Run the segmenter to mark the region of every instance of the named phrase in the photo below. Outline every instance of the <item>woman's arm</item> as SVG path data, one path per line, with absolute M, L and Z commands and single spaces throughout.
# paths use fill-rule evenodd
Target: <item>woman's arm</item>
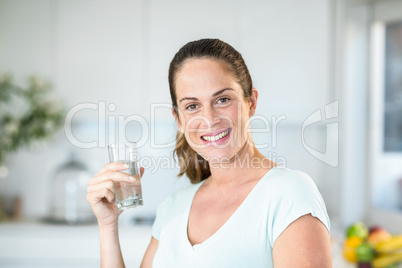
M 151 268 L 154 257 L 155 254 L 158 247 L 158 245 L 159 241 L 153 237 L 152 237 L 149 245 L 145 253 L 141 266 L 141 268 Z
M 118 233 L 118 229 L 117 225 L 115 226 L 104 226 L 106 227 L 99 226 L 100 231 L 101 251 L 101 268 L 121 268 L 125 267 L 124 261 L 122 255 L 120 246 Z
M 87 191 L 87 199 L 98 221 L 100 233 L 101 249 L 101 267 L 106 268 L 120 268 L 125 267 L 119 243 L 118 228 L 118 218 L 122 211 L 117 209 L 115 201 L 115 182 L 120 182 L 133 183 L 128 174 L 120 171 L 128 169 L 128 165 L 124 163 L 108 163 L 92 178 L 89 181 Z M 144 172 L 144 168 L 141 168 L 141 177 Z
M 309 214 L 307 214 L 297 219 L 288 226 L 277 239 L 274 243 L 273 250 L 273 262 L 275 268 L 280 268 L 295 267 L 302 268 L 306 267 L 315 268 L 328 268 L 332 267 L 331 247 L 329 234 L 324 224 L 318 219 Z

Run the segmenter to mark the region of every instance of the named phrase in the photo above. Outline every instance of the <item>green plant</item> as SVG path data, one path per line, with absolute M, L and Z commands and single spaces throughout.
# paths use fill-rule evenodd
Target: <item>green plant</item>
M 41 80 L 37 77 L 30 77 L 26 88 L 21 87 L 14 84 L 11 76 L 6 74 L 0 77 L 0 167 L 8 154 L 15 151 L 24 146 L 30 145 L 34 141 L 49 138 L 63 125 L 64 109 L 59 102 L 51 98 L 50 92 L 51 88 L 50 84 Z

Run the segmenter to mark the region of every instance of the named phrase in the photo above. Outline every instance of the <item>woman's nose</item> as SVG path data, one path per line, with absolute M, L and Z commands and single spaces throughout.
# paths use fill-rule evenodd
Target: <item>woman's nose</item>
M 213 109 L 211 108 L 207 108 L 209 109 L 204 109 L 203 117 L 204 117 L 202 121 L 203 121 L 203 125 L 208 128 L 213 128 L 215 124 L 219 123 L 221 120 L 218 113 Z

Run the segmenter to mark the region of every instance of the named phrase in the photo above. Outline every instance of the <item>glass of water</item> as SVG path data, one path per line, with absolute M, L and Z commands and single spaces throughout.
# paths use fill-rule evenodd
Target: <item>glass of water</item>
M 129 166 L 128 170 L 124 171 L 134 177 L 136 181 L 130 182 L 115 182 L 115 187 L 116 191 L 115 195 L 116 203 L 117 208 L 123 210 L 143 205 L 143 200 L 142 196 L 140 167 L 139 162 L 140 158 L 138 153 L 137 144 L 128 142 L 126 143 L 120 143 L 112 144 L 108 146 L 109 156 L 110 162 L 120 162 L 127 163 Z

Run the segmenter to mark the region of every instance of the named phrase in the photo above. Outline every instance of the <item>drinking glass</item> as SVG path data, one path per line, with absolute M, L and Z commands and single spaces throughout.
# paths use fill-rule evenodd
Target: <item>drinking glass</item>
M 110 162 L 120 162 L 127 163 L 129 166 L 128 170 L 122 172 L 128 173 L 136 179 L 132 182 L 115 182 L 115 186 L 116 194 L 115 192 L 116 204 L 117 208 L 123 210 L 143 205 L 143 200 L 142 196 L 140 167 L 139 162 L 140 158 L 138 152 L 136 143 L 119 143 L 115 144 L 108 145 L 109 156 Z

